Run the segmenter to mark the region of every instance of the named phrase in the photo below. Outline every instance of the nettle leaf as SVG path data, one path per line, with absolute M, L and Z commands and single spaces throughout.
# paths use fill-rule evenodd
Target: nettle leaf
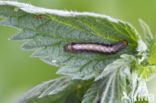
M 123 55 L 120 57 L 122 58 L 117 60 L 105 68 L 111 67 L 110 68 L 110 70 L 103 70 L 107 73 L 102 73 L 92 85 L 88 90 L 85 95 L 83 100 L 82 103 L 131 103 L 138 102 L 140 101 L 141 103 L 146 102 L 149 100 L 149 97 L 147 89 L 146 82 L 138 77 L 138 75 L 133 69 L 133 72 L 131 71 L 135 66 L 136 59 L 132 56 L 128 55 Z M 129 63 L 130 64 L 127 64 L 128 62 L 127 60 L 131 61 Z M 125 60 L 127 63 L 124 63 Z M 120 66 L 115 66 L 115 65 L 119 65 Z M 127 65 L 131 65 L 132 66 L 127 66 Z
M 72 80 L 71 77 L 62 77 L 57 79 L 48 81 L 43 83 L 39 85 L 38 85 L 29 91 L 16 102 L 19 103 L 81 103 L 81 99 L 82 99 L 84 93 L 90 85 L 93 82 L 91 81 L 86 81 L 76 80 Z
M 149 27 L 144 21 L 140 19 L 139 21 L 140 21 L 141 26 L 143 30 L 143 34 L 141 36 L 142 39 L 146 45 L 144 46 L 146 46 L 144 51 L 140 51 L 143 52 L 144 52 L 143 62 L 146 62 L 143 64 L 147 63 L 151 65 L 154 64 L 156 65 L 156 58 L 155 60 L 156 56 L 156 52 L 155 54 L 156 48 L 155 50 L 156 46 L 156 38 L 152 33 Z
M 85 12 L 72 12 L 57 10 L 53 10 L 36 7 L 26 4 L 13 1 L 0 1 L 0 17 L 4 17 L 2 18 L 0 24 L 10 26 L 16 27 L 20 32 L 12 37 L 11 36 L 11 40 L 26 41 L 21 47 L 25 50 L 34 50 L 33 57 L 38 57 L 43 61 L 49 64 L 54 65 L 60 68 L 57 73 L 67 75 L 67 77 L 63 77 L 58 79 L 49 81 L 39 85 L 34 88 L 27 93 L 16 102 L 21 103 L 136 103 L 140 101 L 145 102 L 149 101 L 148 98 L 148 93 L 145 81 L 142 78 L 155 71 L 155 37 L 153 37 L 148 26 L 142 21 L 141 22 L 144 32 L 142 35 L 138 35 L 137 31 L 128 23 L 103 15 Z M 124 40 L 128 42 L 128 44 L 125 48 L 118 52 L 114 54 L 110 55 L 106 55 L 94 53 L 70 53 L 64 51 L 64 46 L 72 42 L 92 42 L 99 43 L 110 44 L 118 42 Z
M 119 70 L 120 69 L 121 70 L 126 68 L 130 70 L 135 67 L 136 63 L 136 61 L 135 57 L 128 55 L 124 55 L 126 54 L 120 56 L 122 57 L 119 59 L 118 59 L 112 63 L 106 66 L 106 67 L 103 71 L 100 75 L 98 75 L 100 76 L 95 79 L 98 80 L 105 77 L 110 74 L 114 72 L 115 70 Z
M 20 29 L 19 33 L 11 38 L 13 40 L 26 40 L 26 43 L 21 47 L 25 50 L 35 50 L 32 56 L 34 57 L 38 57 L 46 63 L 60 67 L 57 73 L 72 76 L 72 78 L 81 79 L 90 79 L 98 76 L 103 70 L 106 66 L 114 61 L 119 58 L 121 54 L 128 54 L 137 55 L 137 49 L 139 37 L 136 31 L 129 23 L 119 20 L 103 15 L 85 12 L 79 13 L 81 12 L 72 12 L 57 10 L 51 10 L 32 6 L 27 4 L 10 1 L 0 1 L 0 16 L 7 18 L 0 24 L 16 27 Z M 124 40 L 128 41 L 128 46 L 119 52 L 115 54 L 111 55 L 105 55 L 93 53 L 72 53 L 64 52 L 64 46 L 72 42 L 94 42 L 101 43 L 110 44 L 118 42 Z
M 139 77 L 140 77 L 146 80 L 151 80 L 150 76 L 151 78 L 153 74 L 154 76 L 156 73 L 156 65 L 150 65 L 148 66 L 141 66 L 137 67 Z
M 139 76 L 143 77 L 144 79 L 148 79 L 152 74 L 156 73 L 156 38 L 152 33 L 149 27 L 144 21 L 140 19 L 139 21 L 140 21 L 141 26 L 143 30 L 143 35 L 142 33 L 141 37 L 143 41 L 143 42 L 139 44 L 141 45 L 142 43 L 142 45 L 139 49 L 138 51 L 140 52 L 138 54 L 142 56 L 141 61 L 140 59 L 140 64 L 141 64 L 138 68 L 138 72 Z

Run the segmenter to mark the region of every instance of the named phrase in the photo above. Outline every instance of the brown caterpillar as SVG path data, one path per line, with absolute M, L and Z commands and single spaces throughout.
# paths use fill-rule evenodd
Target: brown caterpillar
M 107 54 L 105 55 L 110 54 L 114 54 L 116 53 L 127 46 L 128 44 L 128 42 L 124 40 L 113 44 L 109 44 L 95 43 L 90 42 L 88 43 L 82 43 L 84 42 L 80 43 L 73 43 L 75 42 L 65 45 L 64 47 L 64 51 L 69 52 L 75 53 L 90 52 L 94 53 Z

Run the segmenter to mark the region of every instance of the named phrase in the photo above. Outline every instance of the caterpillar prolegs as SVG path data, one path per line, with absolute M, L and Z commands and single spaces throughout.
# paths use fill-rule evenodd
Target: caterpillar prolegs
M 64 51 L 69 52 L 77 53 L 88 52 L 96 53 L 107 54 L 114 54 L 116 53 L 127 46 L 128 44 L 128 42 L 124 40 L 113 44 L 109 44 L 95 43 L 90 42 L 86 43 L 88 42 L 84 43 L 85 42 L 79 43 L 75 43 L 73 42 L 69 44 L 65 45 L 64 50 Z

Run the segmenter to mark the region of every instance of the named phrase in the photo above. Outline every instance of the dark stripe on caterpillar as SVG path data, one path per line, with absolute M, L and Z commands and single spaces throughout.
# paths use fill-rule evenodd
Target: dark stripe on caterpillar
M 86 43 L 88 42 L 84 43 L 85 42 L 79 43 L 73 43 L 75 42 L 65 45 L 64 47 L 64 51 L 69 52 L 75 53 L 90 52 L 94 53 L 107 54 L 114 54 L 121 50 L 122 49 L 126 47 L 126 45 L 128 45 L 127 41 L 124 40 L 113 44 L 109 44 L 95 43 L 90 42 Z

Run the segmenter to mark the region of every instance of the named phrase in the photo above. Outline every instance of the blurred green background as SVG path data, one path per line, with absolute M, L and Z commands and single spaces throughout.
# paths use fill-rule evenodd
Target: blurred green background
M 54 73 L 57 71 L 57 68 L 44 63 L 38 59 L 30 57 L 31 53 L 32 52 L 25 52 L 20 49 L 20 45 L 23 43 L 21 42 L 10 41 L 7 39 L 17 32 L 17 30 L 13 28 L 2 26 L 0 26 L 0 103 L 12 103 L 17 98 L 25 92 L 36 85 L 45 81 L 58 77 L 59 76 Z M 138 18 L 142 18 L 144 20 L 149 24 L 151 28 L 153 33 L 156 33 L 156 0 L 18 0 L 18 1 L 27 3 L 42 7 L 54 9 L 68 10 L 77 11 L 85 11 L 105 14 L 122 20 L 130 22 L 133 25 L 137 28 L 139 32 L 142 32 L 140 26 L 138 22 Z M 156 83 L 156 78 L 148 82 L 148 86 L 150 93 L 154 95 L 156 98 L 156 91 L 155 87 Z

